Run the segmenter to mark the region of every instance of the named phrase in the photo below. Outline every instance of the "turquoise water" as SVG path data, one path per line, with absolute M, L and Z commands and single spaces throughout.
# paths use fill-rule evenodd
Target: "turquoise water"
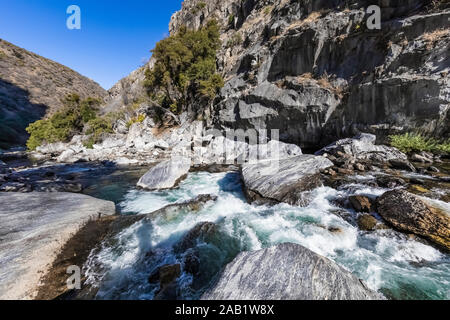
M 450 299 L 450 257 L 432 247 L 393 230 L 380 230 L 373 232 L 361 232 L 349 219 L 345 220 L 334 213 L 338 208 L 333 204 L 333 200 L 344 195 L 363 194 L 374 197 L 383 194 L 385 190 L 357 183 L 345 186 L 340 190 L 324 187 L 312 191 L 313 202 L 307 207 L 303 208 L 280 204 L 272 207 L 250 205 L 244 199 L 239 173 L 193 173 L 175 190 L 151 192 L 137 190 L 133 187 L 124 192 L 118 205 L 124 214 L 142 214 L 152 212 L 168 204 L 191 199 L 200 194 L 213 194 L 218 196 L 218 200 L 195 213 L 182 211 L 170 221 L 160 217 L 152 221 L 136 223 L 118 235 L 114 246 L 106 246 L 98 253 L 91 256 L 87 266 L 90 279 L 93 283 L 101 283 L 97 298 L 102 299 L 153 299 L 158 287 L 147 282 L 148 276 L 161 265 L 177 263 L 182 263 L 186 253 L 176 253 L 172 247 L 179 242 L 187 232 L 200 222 L 215 222 L 219 227 L 220 232 L 207 242 L 197 244 L 200 260 L 200 276 L 195 277 L 185 272 L 178 280 L 182 299 L 197 299 L 209 287 L 224 265 L 231 261 L 240 251 L 256 250 L 285 242 L 297 243 L 331 259 L 364 280 L 369 287 L 392 299 Z M 348 211 L 351 219 L 356 213 Z M 371 179 L 370 175 L 359 179 Z M 98 272 L 98 265 L 102 271 Z

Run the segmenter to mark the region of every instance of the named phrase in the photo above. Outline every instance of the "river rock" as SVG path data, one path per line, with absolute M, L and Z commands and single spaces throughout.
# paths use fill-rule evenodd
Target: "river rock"
M 191 165 L 191 161 L 189 158 L 181 157 L 175 157 L 157 165 L 148 171 L 139 181 L 137 185 L 139 187 L 148 190 L 154 190 L 171 189 L 177 186 L 181 180 L 183 180 L 187 175 L 190 169 Z
M 355 196 L 351 196 L 350 195 L 349 200 L 352 206 L 356 211 L 361 212 L 371 212 L 372 210 L 372 206 L 371 202 L 369 198 L 364 196 L 357 195 Z
M 208 242 L 208 239 L 210 239 L 216 235 L 218 231 L 217 225 L 211 222 L 203 222 L 198 224 L 186 234 L 183 238 L 174 248 L 176 252 L 183 252 L 191 248 L 195 247 L 198 241 L 203 241 Z
M 160 209 L 150 213 L 146 215 L 146 219 L 151 219 L 161 217 L 167 221 L 175 219 L 179 214 L 182 210 L 193 212 L 197 212 L 201 210 L 208 202 L 217 200 L 217 196 L 213 195 L 199 195 L 193 199 L 184 202 L 171 204 L 164 207 Z
M 322 185 L 320 177 L 320 171 L 333 166 L 333 163 L 325 157 L 309 155 L 302 155 L 278 161 L 261 161 L 255 164 L 247 164 L 242 167 L 242 175 L 247 197 L 250 202 L 285 202 L 292 205 L 299 204 L 304 204 L 304 197 L 300 194 L 305 191 L 309 191 Z
M 389 163 L 392 167 L 396 169 L 409 171 L 411 172 L 415 172 L 417 171 L 415 167 L 407 160 L 403 159 L 393 159 L 389 160 Z
M 360 229 L 366 231 L 373 231 L 375 228 L 377 224 L 377 221 L 372 215 L 368 214 L 363 214 L 358 217 L 357 222 Z
M 0 226 L 0 262 L 1 266 L 0 275 L 0 299 L 32 299 L 37 292 L 40 277 L 47 269 L 68 239 L 85 223 L 91 219 L 96 219 L 102 215 L 115 215 L 115 206 L 113 202 L 96 199 L 89 196 L 69 193 L 34 193 L 16 193 L 0 194 L 0 218 L 2 222 Z
M 253 252 L 244 252 L 239 254 L 231 263 L 227 265 L 216 284 L 202 296 L 202 300 L 372 300 L 383 299 L 382 295 L 368 289 L 358 278 L 330 260 L 319 255 L 300 245 L 289 243 L 285 243 L 270 248 Z
M 415 234 L 426 238 L 450 252 L 450 212 L 444 208 L 438 207 L 429 201 L 403 190 L 394 190 L 385 193 L 377 199 L 377 207 L 380 215 L 390 224 L 394 227 L 402 231 Z
M 316 155 L 322 155 L 326 153 L 333 155 L 339 155 L 340 152 L 351 156 L 358 160 L 366 160 L 378 162 L 384 162 L 395 159 L 407 160 L 407 155 L 395 148 L 382 145 L 375 145 L 376 137 L 375 135 L 363 133 L 353 138 L 339 140 L 317 152 Z

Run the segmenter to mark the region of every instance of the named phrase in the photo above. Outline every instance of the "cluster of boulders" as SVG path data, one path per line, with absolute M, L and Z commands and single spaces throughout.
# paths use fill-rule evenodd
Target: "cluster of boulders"
M 352 138 L 340 140 L 318 151 L 315 155 L 321 155 L 333 162 L 334 166 L 323 172 L 334 177 L 339 174 L 348 175 L 360 172 L 371 171 L 377 170 L 377 168 L 387 168 L 391 167 L 399 169 L 404 169 L 410 171 L 415 171 L 414 167 L 408 160 L 408 156 L 395 148 L 382 145 L 376 145 L 376 136 L 371 134 L 364 134 L 364 133 Z

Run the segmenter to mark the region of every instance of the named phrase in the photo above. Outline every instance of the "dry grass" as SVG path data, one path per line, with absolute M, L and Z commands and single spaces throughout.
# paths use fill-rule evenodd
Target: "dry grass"
M 319 11 L 314 11 L 316 12 L 312 12 L 307 18 L 301 20 L 295 21 L 288 26 L 287 31 L 292 29 L 299 28 L 303 26 L 308 25 L 316 21 L 322 16 L 323 12 Z
M 450 28 L 445 28 L 447 29 L 439 29 L 432 32 L 426 33 L 422 36 L 422 37 L 426 44 L 428 50 L 432 50 L 436 43 L 436 42 L 440 41 L 442 38 L 450 36 Z

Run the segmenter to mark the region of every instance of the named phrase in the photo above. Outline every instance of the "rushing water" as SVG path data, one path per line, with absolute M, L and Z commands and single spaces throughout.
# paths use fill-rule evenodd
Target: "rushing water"
M 139 222 L 121 232 L 112 244 L 105 245 L 101 251 L 91 256 L 87 266 L 90 280 L 100 284 L 98 299 L 153 299 L 159 286 L 147 282 L 150 274 L 160 266 L 167 264 L 182 263 L 186 253 L 175 252 L 173 247 L 190 230 L 200 222 L 215 222 L 220 231 L 215 238 L 207 243 L 198 243 L 197 249 L 200 254 L 200 276 L 194 278 L 191 274 L 185 273 L 178 280 L 182 299 L 196 299 L 209 287 L 224 265 L 231 261 L 240 251 L 261 249 L 285 242 L 298 243 L 338 263 L 365 281 L 369 287 L 380 292 L 393 299 L 450 299 L 450 257 L 426 244 L 390 229 L 367 232 L 360 231 L 355 225 L 356 212 L 348 211 L 346 220 L 341 217 L 343 210 L 335 206 L 332 200 L 353 194 L 362 194 L 374 197 L 382 194 L 386 190 L 357 183 L 372 176 L 356 177 L 356 181 L 337 190 L 326 187 L 313 190 L 313 200 L 309 206 L 304 208 L 281 204 L 272 207 L 250 205 L 245 201 L 238 173 L 191 173 L 178 189 L 159 192 L 147 192 L 130 188 L 121 198 L 119 205 L 123 214 L 140 214 L 152 212 L 169 204 L 191 199 L 200 194 L 213 194 L 218 196 L 218 201 L 210 203 L 199 212 L 189 212 L 183 210 L 169 220 L 159 217 L 152 221 Z

